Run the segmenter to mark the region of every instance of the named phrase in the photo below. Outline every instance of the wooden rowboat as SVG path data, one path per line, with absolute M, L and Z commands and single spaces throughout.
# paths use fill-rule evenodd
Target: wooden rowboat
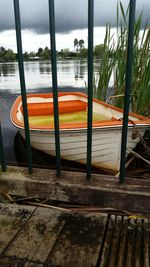
M 92 155 L 92 162 L 93 166 L 111 171 L 118 172 L 120 165 L 120 155 L 121 141 L 122 125 L 123 111 L 120 109 L 93 98 L 93 120 Z M 65 159 L 82 163 L 86 163 L 87 145 L 87 97 L 84 93 L 70 92 L 65 93 L 60 93 L 58 98 L 59 104 L 60 137 L 61 147 L 61 157 Z M 31 145 L 35 148 L 40 150 L 48 154 L 55 156 L 54 120 L 53 107 L 53 99 L 52 94 L 47 93 L 39 94 L 28 94 L 27 97 L 30 133 Z M 140 139 L 140 136 L 143 136 L 145 131 L 150 125 L 150 119 L 134 113 L 129 113 L 128 133 L 127 150 L 127 156 L 131 150 L 133 150 Z M 10 114 L 12 123 L 19 129 L 22 136 L 25 136 L 24 130 L 23 111 L 21 97 L 20 95 L 14 103 Z

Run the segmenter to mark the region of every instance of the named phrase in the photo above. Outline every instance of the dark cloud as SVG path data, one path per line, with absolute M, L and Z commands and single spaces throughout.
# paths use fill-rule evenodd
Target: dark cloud
M 67 33 L 70 31 L 77 29 L 83 29 L 87 27 L 87 6 L 88 0 L 55 0 L 56 20 L 56 31 L 59 33 Z M 22 25 L 22 29 L 29 29 L 42 34 L 49 32 L 48 19 L 48 0 L 20 0 L 21 17 Z M 95 26 L 105 26 L 109 22 L 113 26 L 115 26 L 116 20 L 116 8 L 117 0 L 95 0 Z M 0 31 L 14 29 L 14 19 L 13 0 L 0 0 Z M 144 25 L 148 17 L 150 22 L 150 0 L 138 0 L 136 9 L 137 15 L 143 10 L 143 25 Z M 122 0 L 122 2 L 126 7 L 129 1 Z

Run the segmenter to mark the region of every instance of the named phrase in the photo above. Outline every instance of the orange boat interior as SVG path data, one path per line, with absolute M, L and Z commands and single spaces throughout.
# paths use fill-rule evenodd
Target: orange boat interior
M 59 93 L 60 102 L 58 102 L 59 116 L 60 128 L 64 129 L 87 128 L 87 110 L 88 106 L 87 101 L 87 95 L 80 93 L 74 93 Z M 54 129 L 54 106 L 52 98 L 53 94 L 28 94 L 27 97 L 27 102 L 29 121 L 30 129 Z M 107 112 L 101 112 L 93 111 L 93 127 L 106 126 L 112 126 L 118 124 L 122 125 L 122 121 L 120 119 L 116 118 L 112 115 L 108 116 Z M 24 126 L 23 117 L 23 108 L 21 99 L 20 95 L 16 100 L 12 108 L 11 113 L 12 122 L 16 124 L 16 126 L 22 127 Z M 122 110 L 111 106 L 96 99 L 92 102 L 98 104 L 102 106 L 107 110 L 107 108 L 114 110 L 122 114 Z M 146 119 L 145 117 L 131 113 L 137 117 L 134 118 L 141 120 Z M 68 97 L 64 100 L 61 96 L 65 96 Z M 68 98 L 70 95 L 71 99 Z M 150 125 L 150 119 L 149 122 Z

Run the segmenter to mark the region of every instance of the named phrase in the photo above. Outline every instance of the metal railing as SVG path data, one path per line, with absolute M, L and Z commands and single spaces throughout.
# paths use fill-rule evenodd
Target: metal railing
M 129 26 L 128 43 L 127 57 L 126 78 L 124 110 L 122 133 L 121 155 L 120 168 L 120 183 L 124 183 L 125 179 L 125 167 L 126 149 L 127 143 L 128 121 L 129 106 L 130 102 L 131 78 L 132 66 L 133 50 L 134 28 L 135 14 L 135 10 L 136 0 L 130 0 Z M 92 114 L 93 106 L 92 102 L 93 94 L 93 39 L 94 17 L 94 0 L 88 0 L 88 114 L 87 141 L 87 179 L 91 179 L 92 169 Z M 57 71 L 56 49 L 55 32 L 55 15 L 54 0 L 48 0 L 49 4 L 49 13 L 50 35 L 51 53 L 52 75 L 53 94 L 54 104 L 54 122 L 55 138 L 56 160 L 56 164 L 57 176 L 61 176 L 61 161 L 60 138 L 59 123 L 58 100 Z M 29 173 L 31 174 L 33 170 L 32 167 L 32 156 L 30 140 L 30 136 L 27 105 L 26 90 L 23 59 L 22 47 L 21 28 L 20 15 L 19 0 L 14 0 L 14 11 L 15 17 L 16 35 L 18 56 L 18 60 L 20 79 L 20 83 L 22 99 L 23 107 L 23 112 L 25 128 L 25 136 L 27 148 L 28 168 Z M 0 157 L 1 161 L 2 171 L 6 171 L 6 164 L 4 155 L 3 140 L 2 136 L 1 125 L 0 126 Z

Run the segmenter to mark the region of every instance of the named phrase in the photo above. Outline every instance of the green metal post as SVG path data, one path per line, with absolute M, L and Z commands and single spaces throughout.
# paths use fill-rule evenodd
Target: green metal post
M 18 58 L 19 70 L 20 80 L 21 90 L 22 100 L 23 110 L 25 129 L 25 133 L 27 149 L 28 163 L 28 170 L 31 175 L 32 172 L 32 155 L 30 141 L 29 125 L 28 116 L 27 104 L 26 93 L 25 79 L 24 72 L 23 58 L 22 47 L 21 29 L 20 12 L 19 4 L 19 0 L 14 0 L 14 9 L 15 17 L 16 35 L 17 44 Z
M 51 55 L 52 73 L 52 78 L 53 90 L 54 108 L 54 116 L 55 134 L 55 139 L 56 157 L 56 162 L 57 176 L 60 176 L 61 174 L 61 167 L 60 148 L 60 140 L 59 125 L 59 121 L 58 102 L 58 95 L 57 76 L 57 69 L 56 50 L 55 31 L 55 13 L 54 0 L 49 0 L 49 15 L 50 31 L 50 35 L 51 51 Z
M 123 123 L 122 134 L 121 153 L 120 172 L 120 183 L 124 183 L 125 179 L 125 169 L 126 149 L 127 142 L 128 122 L 128 117 L 130 101 L 130 96 L 132 77 L 132 68 L 133 54 L 133 50 L 134 32 L 135 12 L 136 0 L 130 0 L 130 4 L 129 23 L 129 27 L 128 42 L 127 59 L 126 78 L 125 94 L 124 105 L 124 110 Z
M 2 171 L 5 172 L 6 170 L 6 164 L 4 154 L 3 139 L 2 135 L 1 122 L 0 125 L 0 155 L 1 163 Z
M 94 17 L 94 0 L 88 0 L 88 120 L 87 139 L 87 179 L 91 179 L 92 167 L 92 125 L 92 116 L 93 104 L 92 100 L 93 96 L 93 35 Z

